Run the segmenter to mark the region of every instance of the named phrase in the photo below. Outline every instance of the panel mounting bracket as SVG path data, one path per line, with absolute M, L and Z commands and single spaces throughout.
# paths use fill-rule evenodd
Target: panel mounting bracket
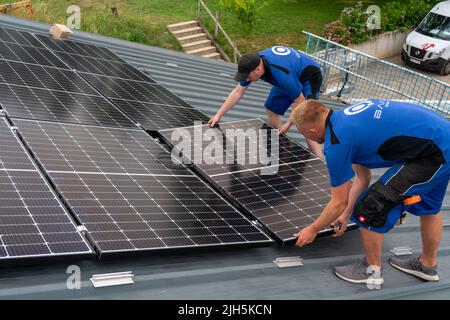
M 90 279 L 93 284 L 95 288 L 101 287 L 121 285 L 129 284 L 133 284 L 134 282 L 134 274 L 130 271 L 125 271 L 127 272 L 122 272 L 102 274 L 97 274 L 93 275 Z
M 289 267 L 299 266 L 303 266 L 303 258 L 299 256 L 294 256 L 290 257 L 280 257 L 276 258 L 273 262 L 280 268 Z
M 413 252 L 412 253 L 412 248 L 408 246 L 404 246 L 406 247 L 395 247 L 391 250 L 389 251 L 393 253 L 397 256 L 407 255 L 411 255 Z

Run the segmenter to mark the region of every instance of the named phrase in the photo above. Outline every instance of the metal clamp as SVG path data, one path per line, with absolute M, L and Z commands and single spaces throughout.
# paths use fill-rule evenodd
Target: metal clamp
M 273 261 L 279 268 L 290 267 L 299 266 L 303 266 L 303 258 L 302 258 L 299 256 L 294 256 L 292 257 L 281 257 L 277 258 Z
M 111 273 L 103 274 L 99 274 L 93 275 L 90 279 L 93 284 L 95 288 L 101 287 L 121 285 L 129 284 L 133 284 L 134 282 L 134 275 L 131 271 L 127 271 L 125 272 Z

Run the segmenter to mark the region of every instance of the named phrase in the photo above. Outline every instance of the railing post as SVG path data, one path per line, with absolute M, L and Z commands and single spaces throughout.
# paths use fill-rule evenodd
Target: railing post
M 220 12 L 218 9 L 216 12 L 216 17 L 215 28 L 214 35 L 215 39 L 218 39 L 219 30 L 220 18 Z
M 197 17 L 197 21 L 200 21 L 201 20 L 202 8 L 202 0 L 198 0 L 198 8 Z

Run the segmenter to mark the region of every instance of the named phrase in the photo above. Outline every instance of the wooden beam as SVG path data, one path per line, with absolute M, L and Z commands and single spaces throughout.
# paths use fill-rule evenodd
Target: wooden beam
M 9 4 L 0 5 L 0 13 L 8 13 L 8 11 L 20 8 L 25 7 L 28 13 L 33 13 L 31 0 L 24 0 L 26 1 L 22 1 Z

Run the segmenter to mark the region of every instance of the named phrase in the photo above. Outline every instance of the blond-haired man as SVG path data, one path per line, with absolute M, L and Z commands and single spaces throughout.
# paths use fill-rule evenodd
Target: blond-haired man
M 360 228 L 366 256 L 354 264 L 335 268 L 335 274 L 344 280 L 354 283 L 367 283 L 373 280 L 369 271 L 381 271 L 381 256 L 384 234 L 393 228 L 403 211 L 420 216 L 423 242 L 423 252 L 421 256 L 405 261 L 393 258 L 388 261 L 392 266 L 402 271 L 428 281 L 439 281 L 437 270 L 437 254 L 442 231 L 442 218 L 440 211 L 450 176 L 450 122 L 436 113 L 417 105 L 393 101 L 371 99 L 335 112 L 318 101 L 310 100 L 304 102 L 291 113 L 291 120 L 305 137 L 324 145 L 324 153 L 330 176 L 331 187 L 331 199 L 319 217 L 313 224 L 297 233 L 297 246 L 303 246 L 314 241 L 318 231 L 332 224 L 338 237 L 345 231 L 349 216 Z M 368 188 L 370 181 L 370 168 L 390 167 L 379 180 Z M 415 204 L 404 200 L 419 199 Z M 378 283 L 384 283 L 381 275 Z

